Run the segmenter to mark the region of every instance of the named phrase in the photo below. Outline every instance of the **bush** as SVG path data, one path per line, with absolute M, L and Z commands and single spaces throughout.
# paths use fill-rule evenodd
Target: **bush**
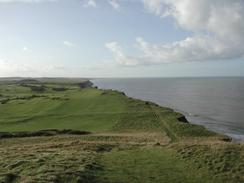
M 52 88 L 52 90 L 57 91 L 66 91 L 68 89 L 63 87 L 59 87 L 57 88 Z

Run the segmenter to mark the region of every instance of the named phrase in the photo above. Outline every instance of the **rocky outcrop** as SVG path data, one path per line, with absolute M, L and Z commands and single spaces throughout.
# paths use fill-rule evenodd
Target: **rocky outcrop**
M 186 118 L 186 117 L 182 115 L 181 117 L 177 118 L 179 122 L 185 123 L 189 123 L 189 122 Z
M 82 88 L 88 88 L 93 86 L 93 83 L 92 82 L 88 80 L 89 81 L 85 81 L 78 84 L 80 88 L 84 89 Z

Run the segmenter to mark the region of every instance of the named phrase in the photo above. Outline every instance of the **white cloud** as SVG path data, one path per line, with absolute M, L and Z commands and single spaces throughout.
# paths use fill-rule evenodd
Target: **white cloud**
M 87 8 L 89 7 L 96 8 L 97 6 L 96 0 L 85 0 L 84 4 L 82 5 Z
M 99 1 L 95 0 L 84 0 L 83 7 L 87 8 L 92 7 L 92 8 L 96 8 L 98 3 L 97 2 Z M 106 0 L 108 4 L 109 3 L 112 7 L 113 9 L 118 10 L 119 10 L 120 7 L 119 0 Z
M 190 31 L 194 34 L 192 37 L 188 37 L 183 40 L 165 44 L 155 44 L 146 42 L 143 38 L 138 38 L 136 42 L 137 44 L 137 48 L 141 51 L 140 56 L 133 56 L 133 64 L 155 64 L 176 62 L 199 61 L 219 60 L 240 58 L 244 56 L 244 23 L 243 19 L 244 15 L 244 0 L 142 0 L 146 9 L 150 12 L 163 18 L 167 16 L 173 17 L 180 28 Z M 114 55 L 115 59 L 121 64 L 130 65 L 129 60 L 125 62 L 122 60 L 129 57 L 121 49 L 118 43 L 116 43 L 116 48 L 120 48 L 120 54 L 113 49 L 110 48 Z M 119 55 L 123 55 L 123 57 L 119 57 Z
M 201 61 L 218 60 L 232 59 L 237 57 L 241 57 L 243 54 L 243 50 L 237 50 L 230 45 L 225 44 L 221 41 L 210 36 L 204 35 L 197 35 L 193 37 L 188 37 L 185 39 L 180 41 L 167 44 L 152 44 L 145 41 L 141 38 L 137 38 L 137 47 L 140 49 L 143 56 L 143 62 L 147 64 L 158 64 L 162 63 L 181 62 Z
M 63 44 L 68 47 L 74 47 L 77 46 L 73 43 L 69 41 L 64 41 Z
M 108 0 L 108 3 L 116 10 L 118 10 L 120 7 L 118 0 Z
M 143 2 L 146 9 L 150 12 L 160 16 L 164 16 L 164 0 L 142 0 L 142 2 Z
M 14 62 L 10 62 L 5 59 L 0 59 L 0 77 L 9 76 L 17 76 L 18 74 L 20 75 L 24 72 L 31 72 L 32 70 L 29 65 L 19 64 Z
M 165 16 L 171 16 L 175 19 L 179 26 L 188 30 L 197 32 L 198 31 L 208 31 L 212 33 L 221 38 L 230 38 L 231 40 L 238 41 L 239 39 L 244 40 L 244 22 L 241 20 L 244 16 L 244 0 L 181 0 L 144 0 L 144 4 L 147 9 L 152 12 L 158 15 Z
M 122 65 L 131 66 L 138 65 L 138 61 L 137 58 L 129 57 L 131 56 L 126 56 L 123 52 L 123 51 L 117 42 L 108 42 L 110 43 L 106 43 L 105 46 L 112 52 L 115 59 L 118 63 Z
M 59 76 L 66 77 L 70 77 L 79 76 L 81 72 L 85 70 L 84 67 L 80 66 L 74 66 L 74 67 L 62 65 L 57 65 L 44 63 L 38 62 L 17 62 L 13 62 L 9 60 L 3 59 L 0 58 L 0 77 L 10 77 L 8 76 L 15 77 L 20 77 L 18 76 L 25 77 L 41 77 L 45 76 L 52 77 L 61 77 Z

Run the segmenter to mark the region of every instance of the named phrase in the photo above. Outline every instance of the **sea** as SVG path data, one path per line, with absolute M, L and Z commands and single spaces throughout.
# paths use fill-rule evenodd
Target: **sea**
M 124 92 L 127 96 L 139 99 L 150 101 L 159 104 L 159 105 L 171 108 L 178 112 L 184 114 L 190 123 L 202 125 L 208 129 L 217 132 L 225 134 L 236 140 L 244 140 L 244 77 L 206 77 L 202 78 L 117 78 L 93 79 L 92 81 L 94 85 L 102 89 L 111 89 Z

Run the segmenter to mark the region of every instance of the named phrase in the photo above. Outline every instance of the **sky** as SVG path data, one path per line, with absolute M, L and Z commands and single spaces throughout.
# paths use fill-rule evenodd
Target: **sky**
M 190 77 L 213 76 L 244 76 L 244 0 L 238 0 L 0 0 L 0 77 L 132 77 Z

